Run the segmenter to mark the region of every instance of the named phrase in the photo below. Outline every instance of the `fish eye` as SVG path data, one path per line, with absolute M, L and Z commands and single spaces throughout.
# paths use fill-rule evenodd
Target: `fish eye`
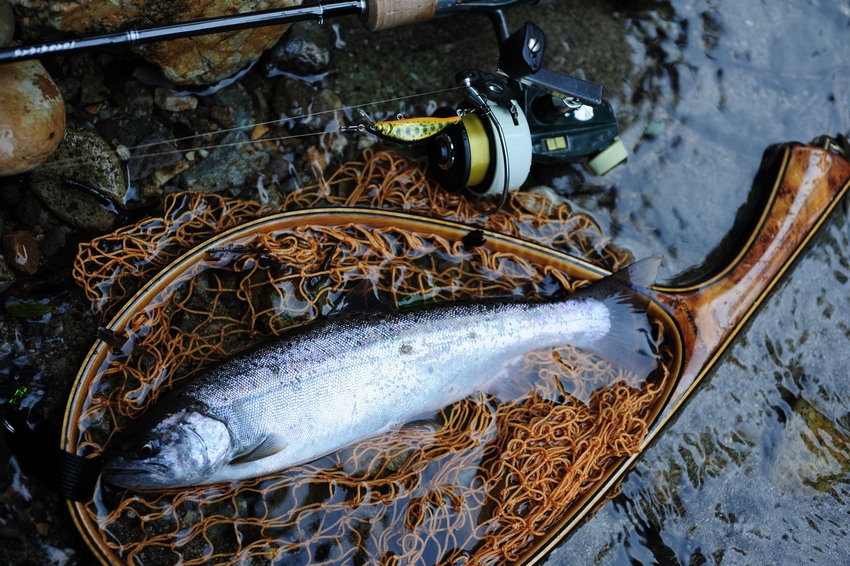
M 132 450 L 133 454 L 139 459 L 147 459 L 157 455 L 160 451 L 160 444 L 157 439 L 149 437 L 140 437 L 133 443 Z

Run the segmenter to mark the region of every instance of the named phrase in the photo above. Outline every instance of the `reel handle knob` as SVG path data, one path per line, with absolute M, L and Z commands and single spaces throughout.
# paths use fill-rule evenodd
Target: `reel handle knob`
M 523 26 L 501 43 L 500 48 L 499 69 L 512 78 L 517 79 L 535 73 L 541 69 L 546 40 L 544 32 L 532 22 L 527 21 Z

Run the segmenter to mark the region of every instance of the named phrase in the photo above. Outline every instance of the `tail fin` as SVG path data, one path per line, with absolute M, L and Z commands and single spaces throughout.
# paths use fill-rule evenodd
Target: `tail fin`
M 634 263 L 578 292 L 583 296 L 595 299 L 603 303 L 609 309 L 611 326 L 607 335 L 588 348 L 642 379 L 646 378 L 658 365 L 658 355 L 652 337 L 652 332 L 646 312 L 650 302 L 649 298 L 638 291 L 654 283 L 661 260 L 661 256 L 654 256 Z

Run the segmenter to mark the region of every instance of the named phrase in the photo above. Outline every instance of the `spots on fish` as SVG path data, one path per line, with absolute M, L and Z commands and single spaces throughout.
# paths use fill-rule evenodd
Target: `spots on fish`
M 402 344 L 400 348 L 399 349 L 400 354 L 407 355 L 412 353 L 413 351 L 413 346 L 409 344 Z
M 478 334 L 474 331 L 470 331 L 467 336 L 469 340 L 475 340 L 478 338 Z

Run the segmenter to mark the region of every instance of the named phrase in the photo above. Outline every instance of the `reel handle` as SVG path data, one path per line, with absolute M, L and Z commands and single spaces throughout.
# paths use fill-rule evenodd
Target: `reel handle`
M 437 17 L 446 16 L 456 12 L 461 13 L 473 13 L 478 12 L 497 13 L 517 5 L 529 4 L 538 0 L 363 0 L 365 6 L 360 18 L 365 28 L 370 31 L 381 30 L 426 20 Z
M 360 16 L 361 22 L 367 30 L 372 31 L 390 28 L 425 20 L 454 11 L 455 0 L 366 0 L 364 12 Z

